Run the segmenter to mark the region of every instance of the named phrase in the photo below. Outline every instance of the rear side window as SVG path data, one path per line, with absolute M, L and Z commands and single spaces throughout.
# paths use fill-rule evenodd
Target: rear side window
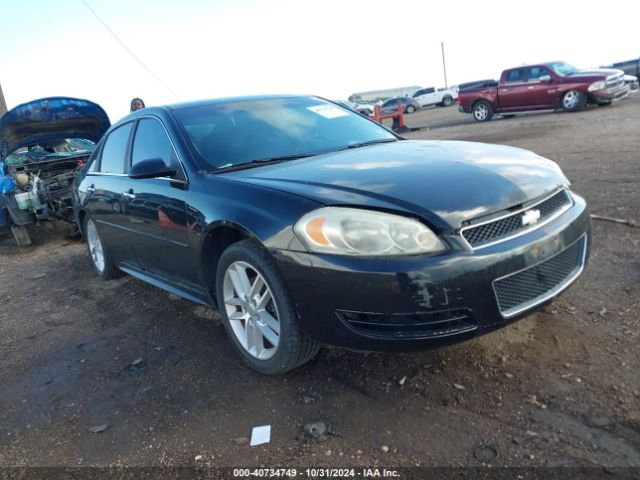
M 177 166 L 178 162 L 176 154 L 168 137 L 161 123 L 157 120 L 148 118 L 149 119 L 142 119 L 138 124 L 134 139 L 131 164 L 134 164 L 143 160 L 161 158 L 167 166 Z
M 516 69 L 508 72 L 507 75 L 506 82 L 509 83 L 517 83 L 526 81 L 525 69 Z
M 426 88 L 428 89 L 424 89 L 424 94 L 430 94 L 435 92 L 435 89 L 433 88 Z
M 104 173 L 119 174 L 123 174 L 128 142 L 133 123 L 128 123 L 110 132 L 106 140 L 102 151 L 100 167 L 100 172 Z

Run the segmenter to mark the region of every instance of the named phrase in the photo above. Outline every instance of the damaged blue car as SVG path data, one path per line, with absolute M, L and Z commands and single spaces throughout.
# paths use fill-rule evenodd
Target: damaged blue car
M 95 149 L 98 141 L 110 126 L 108 116 L 100 106 L 87 100 L 65 97 L 50 97 L 36 100 L 16 106 L 0 118 L 0 228 L 9 227 L 18 245 L 25 246 L 32 242 L 26 226 L 48 220 L 57 219 L 74 222 L 71 200 L 71 185 L 76 174 L 84 165 Z

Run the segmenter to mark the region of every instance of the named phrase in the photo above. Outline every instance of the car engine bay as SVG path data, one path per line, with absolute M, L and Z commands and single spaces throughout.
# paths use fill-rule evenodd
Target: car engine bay
M 11 179 L 15 186 L 11 202 L 11 196 L 7 205 L 14 223 L 18 225 L 31 223 L 35 220 L 58 219 L 73 222 L 72 197 L 71 187 L 76 174 L 83 166 L 93 151 L 86 149 L 75 151 L 67 146 L 63 148 L 43 147 L 37 146 L 25 151 L 12 154 L 7 157 L 6 166 L 6 173 Z

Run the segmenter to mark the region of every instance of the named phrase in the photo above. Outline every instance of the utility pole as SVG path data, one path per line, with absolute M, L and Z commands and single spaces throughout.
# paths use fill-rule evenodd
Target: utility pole
M 5 112 L 6 114 L 7 108 L 6 102 L 5 100 L 1 85 L 0 86 L 0 117 L 4 115 Z
M 445 84 L 445 88 L 448 88 L 447 76 L 445 59 L 444 44 L 444 42 L 441 42 L 442 57 L 443 65 L 444 76 Z

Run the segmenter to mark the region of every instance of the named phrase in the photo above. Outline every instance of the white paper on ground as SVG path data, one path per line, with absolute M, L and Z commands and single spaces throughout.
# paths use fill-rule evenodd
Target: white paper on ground
M 250 446 L 254 446 L 270 442 L 271 425 L 266 425 L 264 426 L 260 426 L 252 428 L 252 433 L 250 441 Z

